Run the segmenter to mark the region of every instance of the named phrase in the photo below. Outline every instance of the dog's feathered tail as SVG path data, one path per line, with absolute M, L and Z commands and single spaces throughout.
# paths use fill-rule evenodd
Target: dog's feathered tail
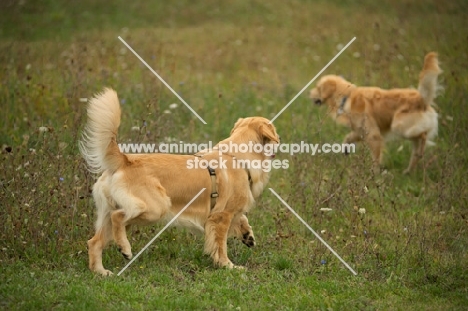
M 442 71 L 439 66 L 438 57 L 436 52 L 430 52 L 425 56 L 423 68 L 419 76 L 419 83 L 418 90 L 425 102 L 427 106 L 435 106 L 434 99 L 436 98 L 438 91 L 440 91 L 442 87 L 438 85 L 438 75 L 442 73 Z
M 120 150 L 116 141 L 117 132 L 120 124 L 121 113 L 119 101 L 116 92 L 110 88 L 106 88 L 100 93 L 90 100 L 87 110 L 88 121 L 82 135 L 82 139 L 79 143 L 79 147 L 82 155 L 87 163 L 89 171 L 96 173 L 100 173 L 106 170 L 115 171 L 127 163 L 127 158 Z

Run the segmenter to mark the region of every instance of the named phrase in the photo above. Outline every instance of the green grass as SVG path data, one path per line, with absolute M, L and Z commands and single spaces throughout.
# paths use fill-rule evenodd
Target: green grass
M 359 5 L 351 1 L 267 1 L 142 2 L 114 1 L 110 4 L 87 0 L 78 2 L 32 1 L 0 3 L 0 109 L 0 222 L 0 308 L 10 310 L 54 309 L 245 310 L 462 310 L 468 305 L 467 160 L 468 111 L 466 107 L 468 68 L 466 13 L 468 7 L 464 1 L 441 2 L 431 1 L 362 1 Z M 122 142 L 159 142 L 169 138 L 191 142 L 217 141 L 228 136 L 236 118 L 255 115 L 273 118 L 338 51 L 338 47 L 356 36 L 356 41 L 324 72 L 340 74 L 359 85 L 390 87 L 415 86 L 425 53 L 434 50 L 440 54 L 444 92 L 436 99 L 440 116 L 438 144 L 428 149 L 416 172 L 406 177 L 402 173 L 410 158 L 410 143 L 401 141 L 389 142 L 385 157 L 386 174 L 374 177 L 369 169 L 371 161 L 366 147 L 359 144 L 356 155 L 278 155 L 290 163 L 289 169 L 273 171 L 269 185 L 315 229 L 359 274 L 354 277 L 267 189 L 248 216 L 257 238 L 257 248 L 247 249 L 238 240 L 229 241 L 229 256 L 234 263 L 246 266 L 246 270 L 215 269 L 203 251 L 203 239 L 177 229 L 168 229 L 121 277 L 101 278 L 88 271 L 86 242 L 93 234 L 94 206 L 89 192 L 96 178 L 86 170 L 76 144 L 85 121 L 85 105 L 82 101 L 108 85 L 117 90 L 122 103 L 123 116 L 118 138 Z M 283 142 L 340 143 L 348 130 L 334 124 L 323 109 L 312 105 L 305 92 L 274 122 Z M 204 126 L 145 66 L 116 38 L 121 35 L 209 124 Z M 135 254 L 163 227 L 132 228 L 129 235 Z M 116 273 L 127 263 L 113 245 L 104 251 L 104 265 Z M 142 126 L 140 133 L 131 130 L 132 126 Z M 169 109 L 171 102 L 180 104 L 177 109 Z M 39 127 L 49 127 L 49 132 L 40 132 Z M 332 208 L 331 212 L 321 212 L 319 208 Z

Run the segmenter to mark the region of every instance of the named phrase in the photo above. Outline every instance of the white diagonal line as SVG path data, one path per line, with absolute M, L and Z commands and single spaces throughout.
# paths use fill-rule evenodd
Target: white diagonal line
M 338 52 L 333 59 L 329 61 L 329 62 L 303 89 L 278 113 L 269 121 L 269 124 L 273 123 L 273 121 L 289 107 L 297 98 L 306 89 L 314 82 L 316 78 L 322 74 L 328 67 L 330 65 L 334 62 L 337 58 L 356 38 L 355 36 L 352 40 Z
M 117 275 L 118 276 L 119 276 L 137 259 L 140 255 L 143 252 L 164 232 L 184 211 L 189 207 L 202 192 L 206 190 L 206 188 L 204 188 L 200 190 L 200 191 L 180 212 L 174 216 L 172 220 L 166 224 L 166 226 L 162 229 L 160 231 L 151 241 L 147 243 L 145 247 L 126 265 Z
M 318 235 L 301 217 L 281 198 L 272 188 L 271 188 L 268 189 L 288 208 L 305 226 L 323 243 L 340 261 L 355 275 L 357 275 L 357 271 L 356 273 L 336 252 Z
M 193 110 L 191 106 L 186 103 L 171 87 L 168 83 L 166 83 L 164 79 L 146 63 L 130 46 L 119 36 L 118 38 L 145 66 L 173 93 L 190 111 L 198 117 L 200 121 L 206 125 L 207 123 Z

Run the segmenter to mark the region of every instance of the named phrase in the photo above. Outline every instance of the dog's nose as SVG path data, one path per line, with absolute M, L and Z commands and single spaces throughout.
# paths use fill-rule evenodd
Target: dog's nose
M 314 102 L 316 105 L 321 105 L 322 103 L 321 99 L 315 99 Z

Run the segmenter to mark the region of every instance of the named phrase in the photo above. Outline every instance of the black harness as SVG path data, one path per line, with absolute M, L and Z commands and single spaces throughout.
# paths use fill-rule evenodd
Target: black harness
M 208 170 L 211 178 L 212 184 L 212 189 L 210 197 L 211 197 L 211 208 L 212 210 L 216 203 L 216 199 L 217 199 L 219 195 L 217 191 L 216 176 L 215 170 L 212 168 L 208 166 Z

